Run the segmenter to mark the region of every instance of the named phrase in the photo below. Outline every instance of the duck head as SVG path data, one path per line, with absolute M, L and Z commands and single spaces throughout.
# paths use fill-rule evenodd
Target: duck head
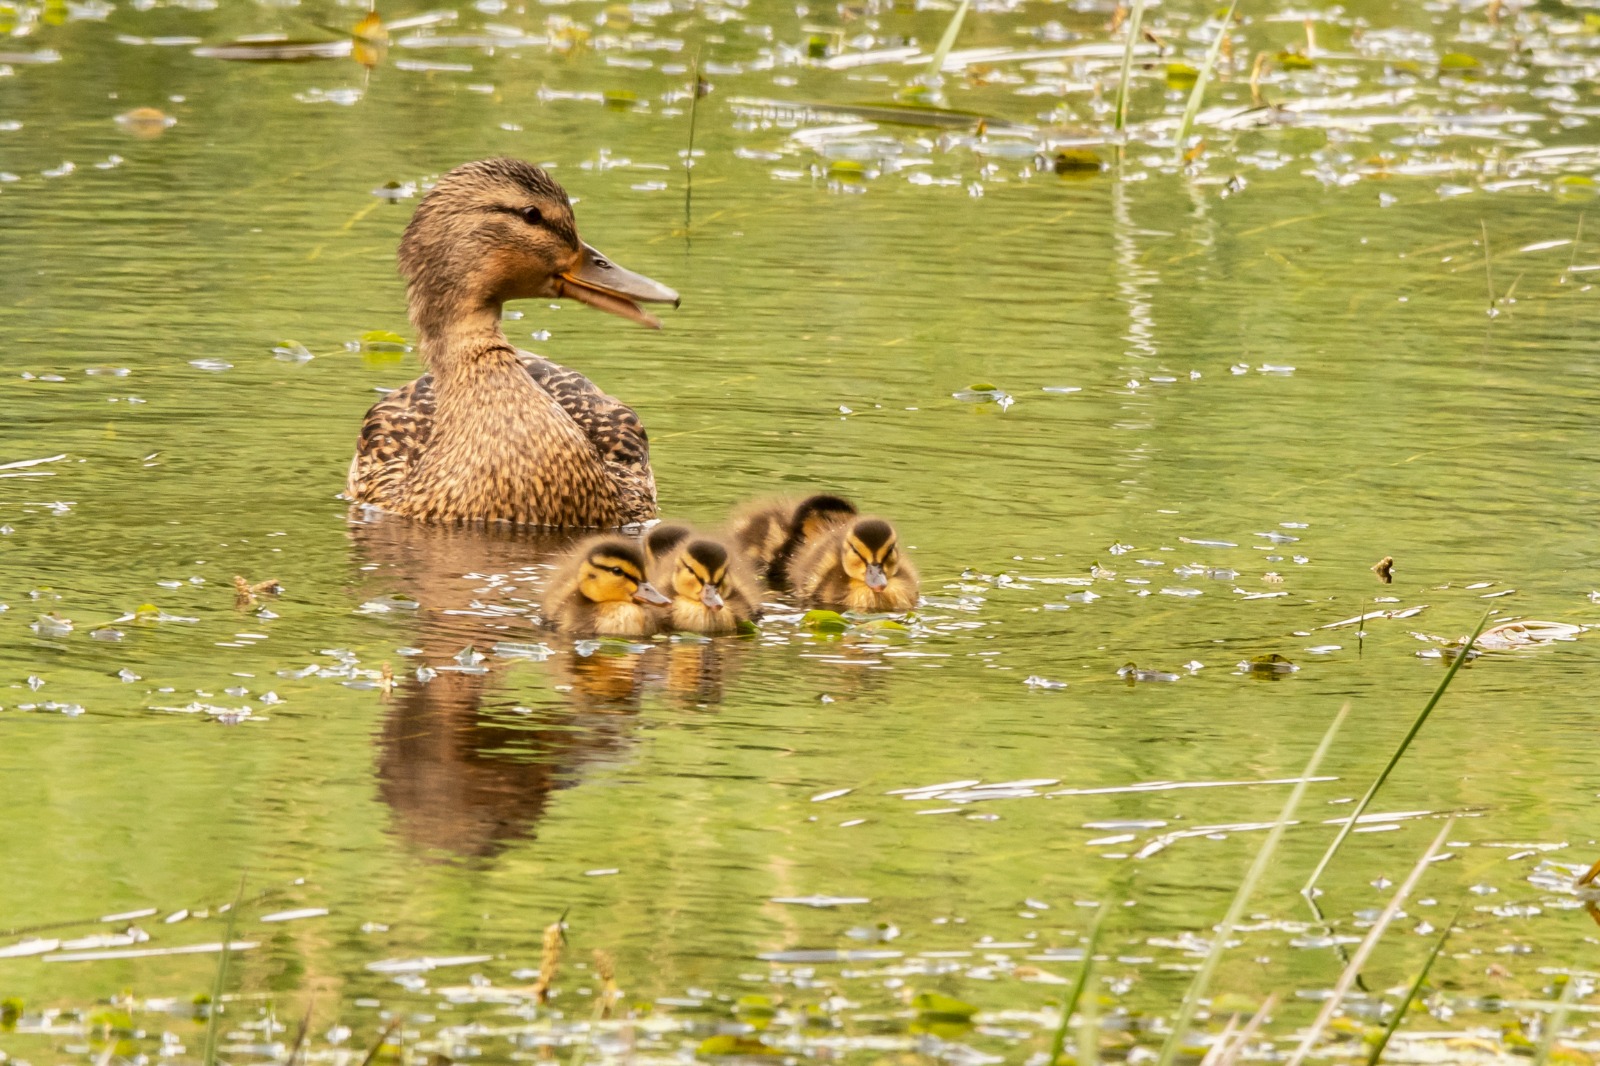
M 569 195 L 542 169 L 515 159 L 495 158 L 464 164 L 447 173 L 420 203 L 403 236 L 399 254 L 400 272 L 407 281 L 413 319 L 420 329 L 492 311 L 497 319 L 503 302 L 531 298 L 572 298 L 655 329 L 661 323 L 641 308 L 641 303 L 679 303 L 676 291 L 618 265 L 579 238 Z

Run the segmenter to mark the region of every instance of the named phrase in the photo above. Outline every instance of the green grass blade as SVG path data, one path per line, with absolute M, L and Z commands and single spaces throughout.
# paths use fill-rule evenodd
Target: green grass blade
M 1176 138 L 1176 152 L 1181 163 L 1189 135 L 1202 101 L 1205 89 L 1219 58 L 1221 49 L 1231 26 L 1238 0 L 1233 0 L 1224 16 L 1216 37 L 1199 72 L 1187 103 Z
M 233 938 L 237 914 L 243 900 L 246 878 L 242 875 L 236 896 L 229 910 L 212 990 L 206 1029 L 203 1060 L 204 1066 L 215 1066 L 218 1030 L 220 1025 L 221 1003 L 230 948 Z
M 1568 974 L 1566 984 L 1563 989 L 1556 1008 L 1546 1020 L 1540 1040 L 1533 1059 L 1533 1066 L 1545 1066 L 1553 1047 L 1556 1037 L 1565 1024 L 1571 1007 L 1582 981 L 1577 975 Z
M 1177 1055 L 1228 942 L 1258 883 L 1264 875 L 1281 840 L 1318 767 L 1350 711 L 1348 702 L 1338 712 L 1312 755 L 1236 893 L 1226 915 L 1218 926 L 1206 957 L 1186 993 L 1160 1054 L 1157 1066 L 1169 1066 Z
M 1111 904 L 1108 899 L 1098 909 L 1086 935 L 1083 960 L 1073 984 L 1063 1004 L 1063 1013 L 1051 1044 L 1049 1062 L 1051 1066 L 1059 1060 L 1063 1051 L 1071 1018 L 1088 984 L 1094 956 L 1103 922 L 1109 912 Z
M 1454 821 L 1452 817 L 1447 819 L 1430 845 L 1369 930 L 1336 983 L 1331 994 L 1324 1002 L 1315 1019 L 1288 1060 L 1287 1066 L 1301 1066 L 1354 983 L 1375 946 L 1427 870 L 1453 827 Z
M 1386 765 L 1372 783 L 1319 862 L 1301 892 L 1309 896 L 1329 864 L 1372 801 L 1450 685 L 1460 667 L 1469 657 L 1474 644 L 1488 620 L 1490 614 L 1486 611 L 1443 677 L 1430 699 L 1415 720 Z
M 961 0 L 951 20 L 939 42 L 929 64 L 929 73 L 934 76 L 939 76 L 945 61 L 958 35 L 969 7 L 970 0 Z
M 1114 129 L 1118 131 L 1123 130 L 1126 122 L 1127 106 L 1132 68 L 1133 56 L 1142 34 L 1142 24 L 1146 0 L 1134 0 L 1132 11 L 1127 24 L 1127 39 L 1122 61 L 1115 112 Z
M 1378 1066 L 1386 1047 L 1401 1024 L 1425 981 L 1434 963 L 1452 932 L 1460 916 L 1461 908 L 1459 907 L 1434 943 L 1420 970 L 1410 985 L 1385 1029 L 1369 1054 L 1366 1066 Z

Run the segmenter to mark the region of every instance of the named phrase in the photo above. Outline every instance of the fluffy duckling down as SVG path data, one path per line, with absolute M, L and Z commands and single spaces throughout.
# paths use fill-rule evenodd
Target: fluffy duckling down
M 795 594 L 804 606 L 867 613 L 902 612 L 915 606 L 919 597 L 919 580 L 915 567 L 899 548 L 895 530 L 889 522 L 877 517 L 858 517 L 846 523 L 834 525 L 803 542 L 789 566 L 789 578 Z
M 757 584 L 747 570 L 740 555 L 721 539 L 701 534 L 680 525 L 658 526 L 645 538 L 652 582 L 671 599 L 666 611 L 669 626 L 674 630 L 707 634 L 730 633 L 759 615 L 760 594 Z
M 858 511 L 851 502 L 841 497 L 827 494 L 817 494 L 798 501 L 783 499 L 762 501 L 749 506 L 734 517 L 733 538 L 741 552 L 755 570 L 774 587 L 781 589 L 791 585 L 790 565 L 804 544 L 856 516 Z
M 648 637 L 662 630 L 665 620 L 664 608 L 672 602 L 648 581 L 645 555 L 637 545 L 621 537 L 603 535 L 581 542 L 550 581 L 542 612 L 547 623 L 574 637 Z

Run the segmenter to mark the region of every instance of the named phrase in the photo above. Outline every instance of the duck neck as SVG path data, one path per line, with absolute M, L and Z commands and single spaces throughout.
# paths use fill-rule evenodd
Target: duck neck
M 515 362 L 515 352 L 501 327 L 502 307 L 496 300 L 467 309 L 456 304 L 447 309 L 436 307 L 426 300 L 413 300 L 409 315 L 418 332 L 420 357 L 434 377 L 438 387 L 444 389 L 462 377 L 463 372 L 482 368 L 485 363 L 496 366 L 508 361 Z

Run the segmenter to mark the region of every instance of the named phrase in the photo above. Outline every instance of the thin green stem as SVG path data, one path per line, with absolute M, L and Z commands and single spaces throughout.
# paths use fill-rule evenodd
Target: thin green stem
M 1330 863 L 1397 764 L 1440 700 L 1464 662 L 1471 657 L 1473 646 L 1488 620 L 1490 613 L 1486 611 L 1460 650 L 1426 705 L 1419 714 L 1383 769 L 1374 780 L 1348 819 L 1342 826 L 1302 889 L 1303 894 L 1310 895 Z
M 1407 991 L 1369 1055 L 1366 1066 L 1378 1066 L 1386 1047 L 1403 1021 L 1418 993 L 1425 982 L 1433 965 L 1458 921 L 1462 909 L 1459 905 L 1457 910 L 1432 946 L 1422 967 L 1409 986 Z
M 1348 702 L 1339 710 L 1307 764 L 1238 889 L 1222 922 L 1217 926 L 1207 955 L 1186 993 L 1158 1059 L 1158 1066 L 1169 1066 L 1176 1057 L 1228 943 L 1257 885 L 1264 875 L 1280 842 L 1317 769 L 1350 711 Z
M 1231 26 L 1238 0 L 1233 0 L 1223 18 L 1215 39 L 1198 74 L 1183 115 L 1176 139 L 1176 150 L 1180 163 L 1183 158 L 1188 138 L 1202 101 L 1205 89 L 1210 79 Z
M 1146 0 L 1134 0 L 1132 11 L 1127 24 L 1127 39 L 1123 56 L 1115 110 L 1114 127 L 1115 131 L 1122 131 L 1126 123 L 1127 107 L 1134 52 L 1138 45 L 1142 32 L 1142 24 Z
M 1108 899 L 1098 908 L 1086 935 L 1083 959 L 1076 977 L 1062 1008 L 1062 1016 L 1051 1043 L 1049 1062 L 1052 1066 L 1059 1060 L 1064 1048 L 1070 1021 L 1088 984 L 1099 937 L 1104 920 L 1109 912 L 1111 904 Z

